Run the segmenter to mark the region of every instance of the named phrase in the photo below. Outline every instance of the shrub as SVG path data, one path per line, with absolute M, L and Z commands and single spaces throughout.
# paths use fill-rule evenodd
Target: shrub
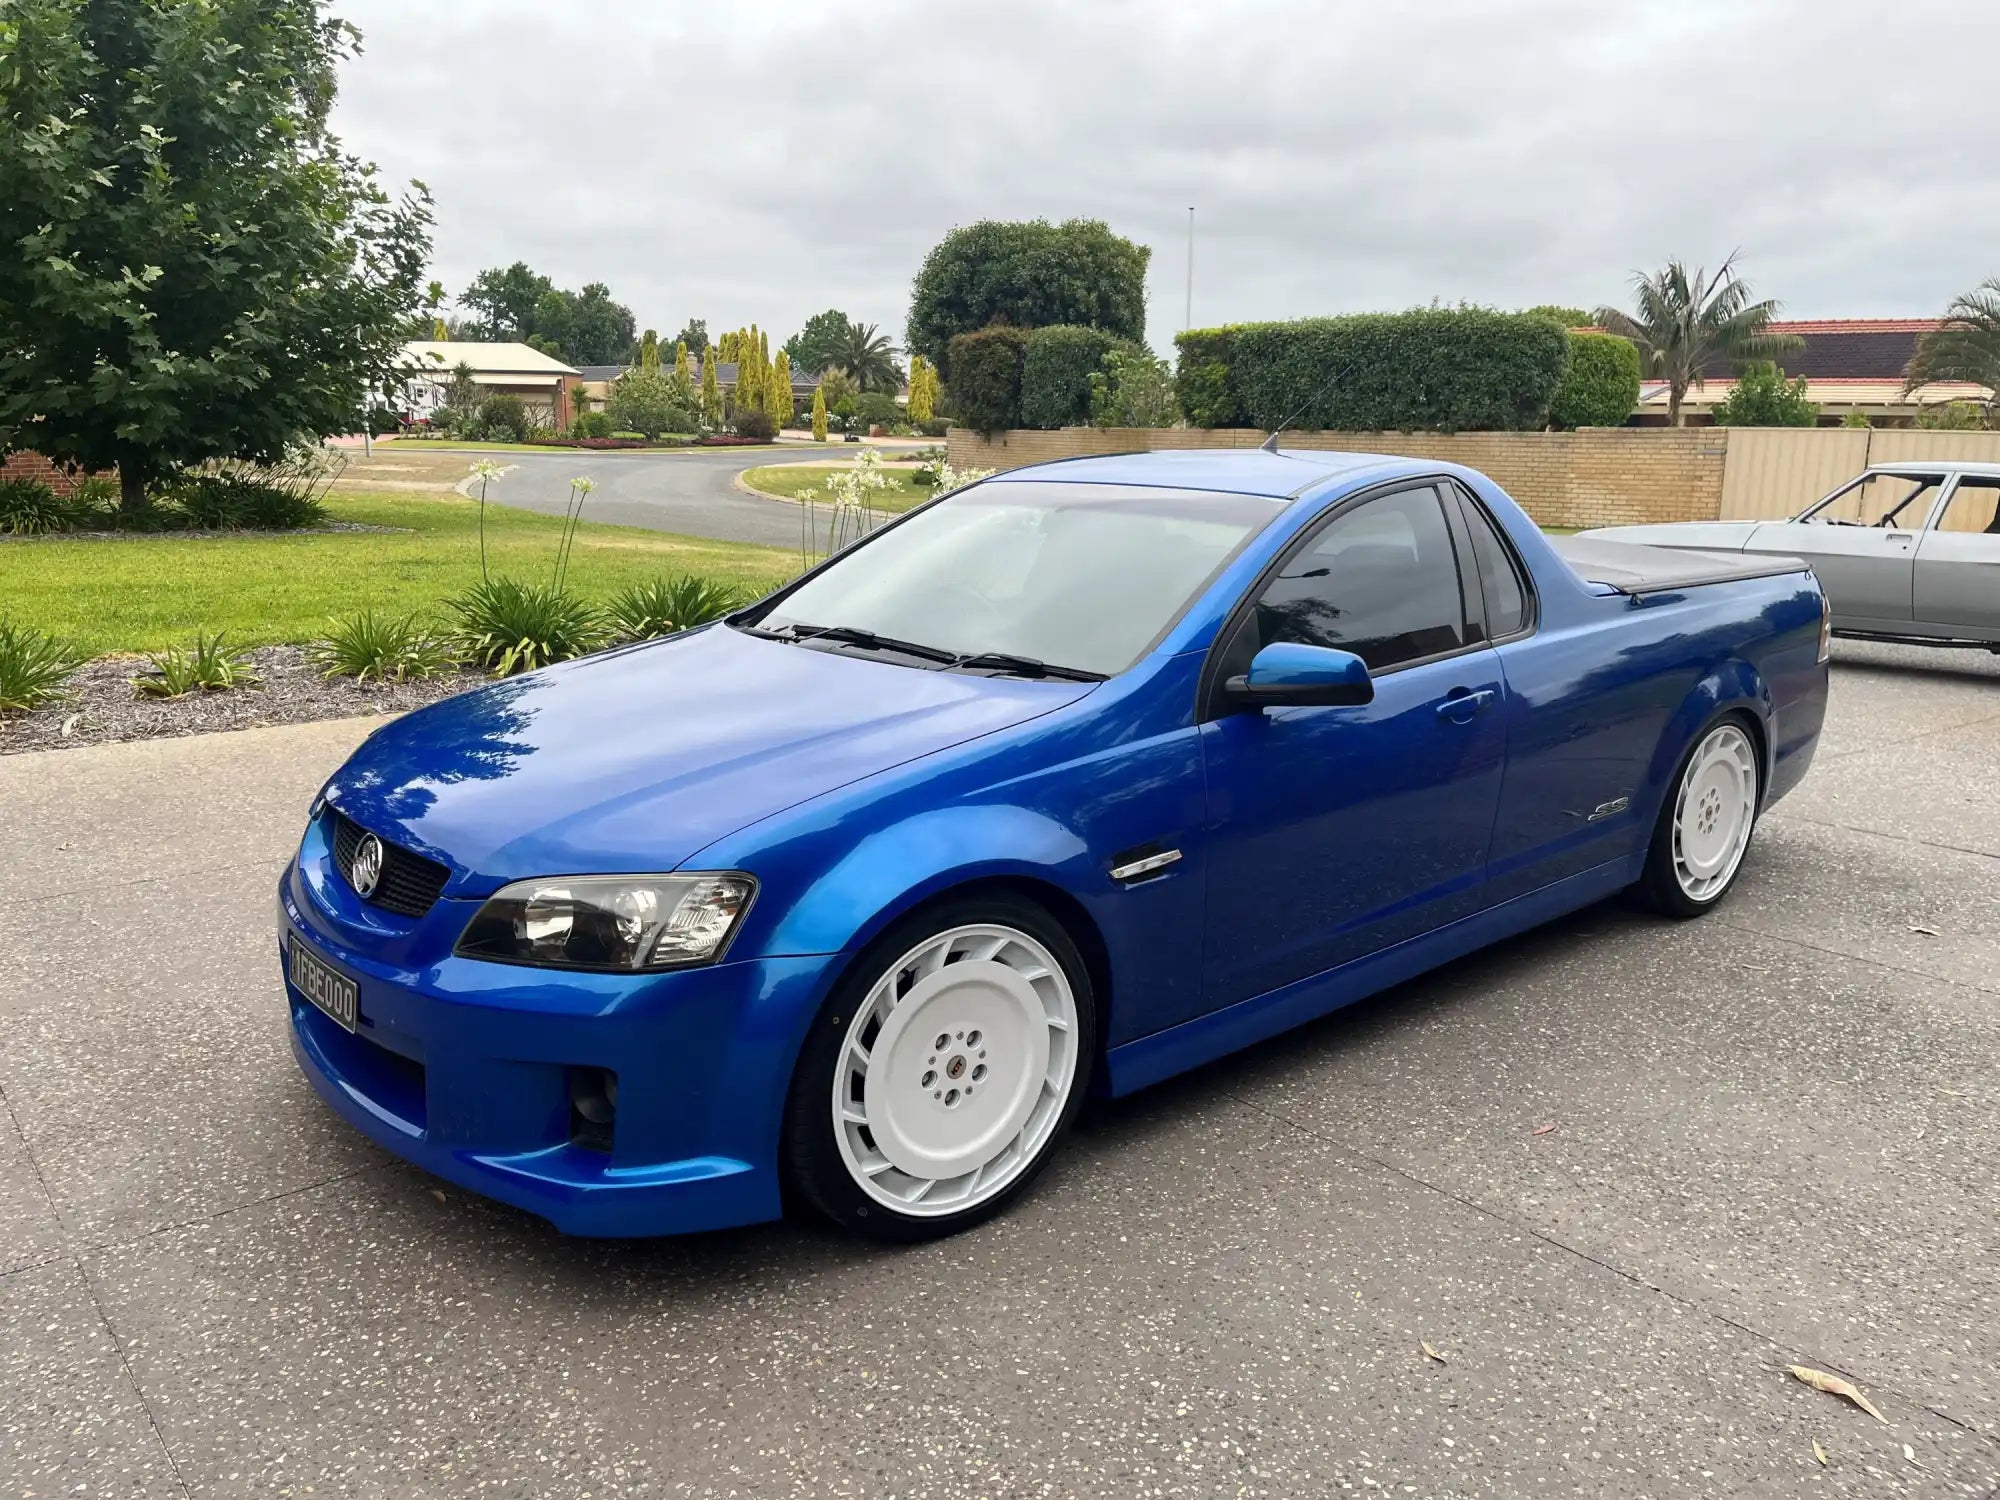
M 949 419 L 938 417 L 915 425 L 921 436 L 933 438 L 945 437 L 948 433 L 951 424 Z
M 1551 403 L 1550 424 L 1561 428 L 1621 426 L 1637 404 L 1641 382 L 1641 366 L 1638 350 L 1629 340 L 1609 333 L 1570 332 L 1570 361 Z
M 261 679 L 249 668 L 247 654 L 229 651 L 225 646 L 222 632 L 211 637 L 198 632 L 193 650 L 178 646 L 148 657 L 154 674 L 133 680 L 138 695 L 176 699 L 195 691 L 219 691 L 257 686 Z
M 459 663 L 457 647 L 451 639 L 424 624 L 415 612 L 400 617 L 381 615 L 371 610 L 331 622 L 330 636 L 307 647 L 306 655 L 327 677 L 344 676 L 359 680 L 404 681 L 436 675 L 455 669 Z
M 1921 430 L 1969 431 L 1984 430 L 1989 426 L 1985 409 L 1978 403 L 1967 400 L 1956 400 L 1920 407 L 1915 424 Z
M 1851 409 L 1844 415 L 1840 425 L 1847 429 L 1869 429 L 1874 425 L 1866 412 L 1856 409 Z
M 68 680 L 85 658 L 71 643 L 27 626 L 16 625 L 0 615 L 0 712 L 32 710 L 66 698 Z
M 770 412 L 760 407 L 747 406 L 736 409 L 731 424 L 737 436 L 744 439 L 761 442 L 767 442 L 773 439 L 777 430 L 775 419 Z
M 480 434 L 487 440 L 525 441 L 530 425 L 524 404 L 520 396 L 504 393 L 498 393 L 485 397 L 479 404 L 475 420 Z
M 735 610 L 744 601 L 740 589 L 690 573 L 647 580 L 625 589 L 613 599 L 606 610 L 611 628 L 618 640 L 631 641 L 655 638 L 709 623 Z
M 854 419 L 865 429 L 876 424 L 887 428 L 904 423 L 907 419 L 905 410 L 892 395 L 882 392 L 864 392 L 855 398 Z
M 57 495 L 51 486 L 39 480 L 27 478 L 0 479 L 0 533 L 24 536 L 52 534 L 73 529 L 77 518 L 76 509 L 67 497 Z
M 815 386 L 811 411 L 811 435 L 816 442 L 825 442 L 828 434 L 828 416 L 823 387 Z
M 1093 422 L 1102 427 L 1160 428 L 1173 425 L 1180 416 L 1174 399 L 1173 382 L 1166 363 L 1143 349 L 1114 349 L 1106 355 L 1104 369 L 1090 377 L 1090 400 Z
M 1103 329 L 1071 325 L 1055 325 L 1028 330 L 1020 380 L 1020 426 L 1043 429 L 1088 425 L 1092 422 L 1091 379 L 1103 370 L 1106 357 L 1113 351 L 1136 352 L 1137 346 Z
M 1820 407 L 1806 397 L 1807 382 L 1804 376 L 1788 383 L 1782 370 L 1769 360 L 1755 360 L 1745 365 L 1734 388 L 1714 409 L 1714 422 L 1722 426 L 1816 427 Z
M 579 414 L 568 429 L 567 436 L 572 439 L 610 439 L 616 430 L 610 414 L 604 411 L 591 411 Z
M 172 480 L 159 491 L 155 517 L 138 521 L 133 530 L 165 530 L 186 527 L 210 530 L 250 529 L 267 530 L 293 530 L 323 522 L 327 513 L 308 485 L 273 481 L 244 473 L 191 473 Z M 125 517 L 116 517 L 115 524 L 124 525 Z
M 607 631 L 599 609 L 570 593 L 551 586 L 496 578 L 485 580 L 446 602 L 455 619 L 454 642 L 466 657 L 497 676 L 507 676 L 586 654 L 605 644 Z
M 78 527 L 82 529 L 109 525 L 120 504 L 120 490 L 116 482 L 103 475 L 88 475 L 73 483 L 68 499 Z
M 677 398 L 683 394 L 684 381 L 680 383 L 658 369 L 639 368 L 628 372 L 614 382 L 605 414 L 615 431 L 622 429 L 638 432 L 651 441 L 668 432 L 692 433 L 698 430 L 699 418 L 691 400 L 684 402 Z
M 1262 428 L 1435 431 L 1536 429 L 1544 426 L 1568 359 L 1568 334 L 1548 318 L 1467 307 L 1242 325 L 1226 330 L 1206 330 L 1179 339 L 1194 405 L 1212 422 L 1218 412 Z M 1230 410 L 1231 388 L 1241 404 Z M 1201 367 L 1221 363 L 1221 374 Z
M 959 415 L 965 424 L 987 436 L 1020 425 L 1021 384 L 1027 337 L 1023 330 L 1006 325 L 996 325 L 970 333 L 960 334 L 951 340 L 952 395 Z
M 1241 324 L 1187 331 L 1176 337 L 1179 359 L 1176 377 L 1176 399 L 1189 424 L 1203 429 L 1244 426 L 1247 419 L 1233 373 L 1236 334 Z

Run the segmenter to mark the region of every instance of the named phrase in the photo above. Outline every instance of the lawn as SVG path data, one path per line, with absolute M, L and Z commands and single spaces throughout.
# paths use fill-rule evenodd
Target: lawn
M 825 486 L 832 473 L 830 467 L 806 463 L 751 468 L 742 475 L 743 481 L 752 488 L 790 499 L 798 499 L 803 491 L 816 488 L 821 491 L 820 498 L 825 499 Z M 867 500 L 878 511 L 901 512 L 930 499 L 933 487 L 920 481 L 913 470 L 884 469 L 879 471 L 889 484 L 883 489 L 863 492 Z
M 165 536 L 0 541 L 0 610 L 16 622 L 71 638 L 92 654 L 158 649 L 192 639 L 196 630 L 223 631 L 238 645 L 307 641 L 323 635 L 329 618 L 371 608 L 399 613 L 428 608 L 480 579 L 477 502 L 452 496 L 335 493 L 326 503 L 336 520 L 402 528 L 396 531 L 190 538 Z M 601 598 L 634 581 L 663 573 L 696 572 L 762 591 L 798 571 L 791 551 L 584 522 L 579 529 L 568 576 L 578 593 Z M 490 505 L 485 519 L 489 571 L 534 580 L 548 578 L 562 519 Z

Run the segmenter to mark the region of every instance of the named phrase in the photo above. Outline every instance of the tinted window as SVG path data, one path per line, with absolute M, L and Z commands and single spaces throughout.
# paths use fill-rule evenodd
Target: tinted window
M 974 486 L 866 539 L 780 600 L 757 623 L 773 630 L 789 624 L 851 627 L 967 655 L 990 652 L 1029 656 L 1053 664 L 1111 674 L 1131 667 L 1245 541 L 1279 514 L 1285 502 L 1264 497 L 1108 485 L 1000 481 Z
M 1479 576 L 1486 615 L 1487 635 L 1493 638 L 1504 637 L 1522 629 L 1528 621 L 1528 603 L 1520 572 L 1510 550 L 1482 505 L 1469 496 L 1460 495 L 1460 508 L 1464 515 Z
M 1252 650 L 1276 642 L 1295 642 L 1351 650 L 1375 670 L 1458 648 L 1469 643 L 1456 555 L 1437 492 L 1426 486 L 1373 499 L 1339 516 L 1288 561 L 1258 600 L 1248 627 L 1257 636 Z

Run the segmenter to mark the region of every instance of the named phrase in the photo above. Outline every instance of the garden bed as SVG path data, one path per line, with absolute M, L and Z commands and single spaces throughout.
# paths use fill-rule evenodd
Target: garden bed
M 166 699 L 137 697 L 131 680 L 149 671 L 143 656 L 107 657 L 87 664 L 70 680 L 71 695 L 64 701 L 29 713 L 0 716 L 0 755 L 158 737 L 171 737 L 333 718 L 406 712 L 490 680 L 480 673 L 461 671 L 399 684 L 324 677 L 297 646 L 265 646 L 247 654 L 261 685 Z

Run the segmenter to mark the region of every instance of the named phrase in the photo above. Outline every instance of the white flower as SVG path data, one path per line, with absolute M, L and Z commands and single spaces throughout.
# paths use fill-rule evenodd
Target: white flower
M 587 494 L 595 488 L 594 481 L 586 477 L 576 477 L 571 482 L 573 489 L 583 494 Z

